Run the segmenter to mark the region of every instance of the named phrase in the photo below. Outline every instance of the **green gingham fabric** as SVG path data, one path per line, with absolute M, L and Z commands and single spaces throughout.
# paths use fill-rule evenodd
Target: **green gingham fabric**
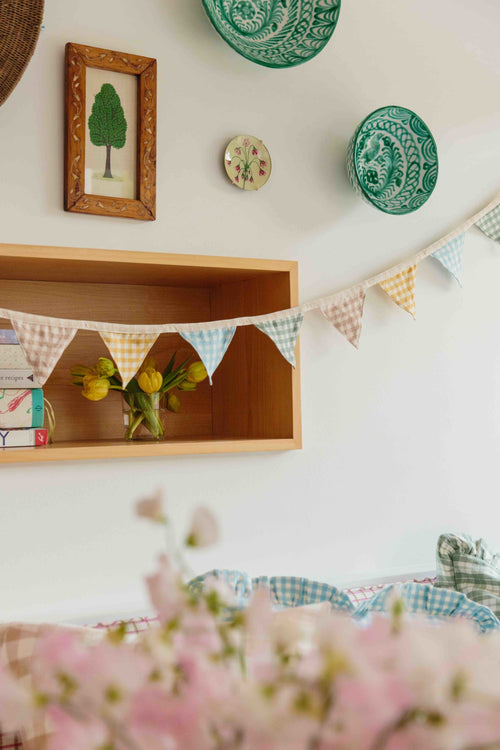
M 363 619 L 375 612 L 387 612 L 390 608 L 394 595 L 402 599 L 407 613 L 423 615 L 432 620 L 446 620 L 450 618 L 464 618 L 473 621 L 476 627 L 482 632 L 487 632 L 500 628 L 500 622 L 491 610 L 486 606 L 482 606 L 468 599 L 464 594 L 454 591 L 435 587 L 429 584 L 421 584 L 410 582 L 402 584 L 393 584 L 386 587 L 370 600 L 358 606 L 354 615 L 356 619 Z
M 297 340 L 303 320 L 303 314 L 278 320 L 273 320 L 260 324 L 255 324 L 256 327 L 272 339 L 276 346 L 283 356 L 294 368 L 296 367 L 295 348 Z
M 498 205 L 476 222 L 476 226 L 489 237 L 497 241 L 500 241 L 500 205 Z
M 467 535 L 461 536 L 450 534 L 444 534 L 439 537 L 437 548 L 437 579 L 436 586 L 455 590 L 461 592 L 474 601 L 491 609 L 496 615 L 500 617 L 500 555 L 492 553 L 482 539 L 475 541 Z

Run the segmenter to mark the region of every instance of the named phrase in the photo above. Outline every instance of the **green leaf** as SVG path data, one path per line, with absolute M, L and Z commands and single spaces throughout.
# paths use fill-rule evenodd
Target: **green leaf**
M 120 98 L 115 89 L 110 83 L 104 83 L 101 88 L 100 92 L 97 93 L 92 107 L 92 112 L 88 120 L 89 133 L 91 142 L 96 146 L 112 146 L 113 148 L 120 149 L 124 147 L 126 140 L 127 123 L 121 103 Z

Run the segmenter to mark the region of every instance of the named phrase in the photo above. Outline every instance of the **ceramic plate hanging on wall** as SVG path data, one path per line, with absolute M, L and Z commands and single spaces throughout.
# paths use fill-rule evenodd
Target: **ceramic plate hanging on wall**
M 374 111 L 358 126 L 349 145 L 347 157 L 347 167 L 350 180 L 356 191 L 373 206 L 389 214 L 405 214 L 415 211 L 425 203 L 433 192 L 438 177 L 438 158 L 436 144 L 428 126 L 413 111 L 397 106 L 387 106 Z
M 228 44 L 237 52 L 253 62 L 272 68 L 283 68 L 297 65 L 309 60 L 319 53 L 328 42 L 336 26 L 340 11 L 341 0 L 202 0 L 206 11 L 214 27 Z
M 226 173 L 233 184 L 244 190 L 257 190 L 265 184 L 269 178 L 271 171 L 271 160 L 268 150 L 261 140 L 249 135 L 241 135 L 232 139 L 226 148 L 224 156 Z

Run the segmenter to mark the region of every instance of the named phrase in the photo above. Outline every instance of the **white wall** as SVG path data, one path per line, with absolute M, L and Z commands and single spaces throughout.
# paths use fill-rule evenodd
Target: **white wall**
M 198 0 L 85 0 L 46 0 L 45 26 L 34 58 L 17 90 L 0 110 L 0 241 L 174 252 L 299 259 L 301 300 L 347 286 L 406 257 L 450 229 L 482 205 L 500 188 L 500 48 L 498 41 L 500 6 L 497 0 L 345 0 L 335 37 L 319 57 L 295 69 L 272 71 L 239 58 L 214 32 Z M 142 574 L 150 568 L 162 541 L 157 531 L 133 519 L 133 501 L 160 485 L 165 489 L 172 513 L 181 527 L 194 505 L 207 502 L 222 520 L 224 539 L 218 547 L 192 559 L 197 571 L 221 565 L 269 574 L 300 574 L 335 582 L 433 567 L 436 536 L 445 530 L 466 530 L 499 543 L 498 460 L 500 445 L 500 247 L 473 229 L 467 237 L 464 290 L 431 259 L 419 268 L 416 324 L 377 290 L 369 292 L 359 353 L 314 313 L 306 318 L 302 336 L 304 449 L 300 452 L 0 467 L 0 618 L 51 610 L 66 615 L 95 599 L 110 611 L 135 607 Z M 62 212 L 63 116 L 63 50 L 67 40 L 154 56 L 159 64 L 158 219 L 154 224 Z M 374 108 L 393 102 L 420 112 L 437 138 L 440 160 L 439 184 L 430 202 L 412 216 L 389 217 L 364 205 L 349 187 L 344 170 L 345 147 L 357 123 Z M 220 168 L 223 149 L 230 137 L 246 131 L 264 139 L 275 166 L 270 182 L 257 194 L 243 194 L 232 187 Z

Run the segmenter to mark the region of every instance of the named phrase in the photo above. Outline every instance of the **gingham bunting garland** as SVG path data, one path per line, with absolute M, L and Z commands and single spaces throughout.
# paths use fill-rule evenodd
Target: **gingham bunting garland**
M 123 384 L 125 387 L 137 372 L 148 353 L 158 337 L 158 334 L 128 334 L 113 332 L 108 332 L 100 331 L 100 334 L 110 353 L 122 378 Z
M 465 233 L 462 233 L 431 255 L 438 260 L 456 279 L 460 286 L 462 286 L 463 251 L 465 237 Z
M 415 319 L 415 284 L 417 268 L 417 264 L 415 264 L 387 279 L 380 282 L 380 286 L 393 300 L 398 305 L 410 313 Z
M 299 314 L 292 317 L 285 318 L 280 320 L 274 320 L 254 326 L 270 337 L 286 360 L 295 368 L 296 364 L 295 353 L 296 342 L 299 335 L 303 319 L 303 315 Z
M 476 222 L 476 226 L 488 236 L 496 241 L 500 241 L 500 205 L 498 205 Z
M 355 294 L 344 298 L 337 302 L 333 302 L 322 306 L 321 311 L 325 318 L 331 322 L 347 339 L 354 347 L 358 348 L 362 325 L 362 320 L 363 310 L 366 294 L 365 290 L 361 289 Z
M 29 364 L 33 370 L 35 381 L 43 387 L 62 354 L 77 332 L 77 328 L 64 328 L 38 324 L 28 323 L 12 317 L 11 321 L 19 343 Z
M 368 289 L 378 285 L 401 307 L 415 317 L 415 283 L 418 263 L 433 256 L 461 283 L 464 235 L 471 227 L 476 226 L 492 239 L 500 242 L 500 192 L 489 203 L 447 234 L 407 259 L 348 288 L 299 304 L 294 307 L 268 313 L 192 323 L 126 324 L 59 318 L 0 308 L 0 318 L 10 319 L 29 363 L 38 382 L 43 386 L 57 361 L 78 330 L 98 331 L 108 347 L 126 384 L 130 381 L 158 336 L 164 333 L 176 333 L 192 344 L 205 364 L 210 378 L 226 352 L 237 327 L 253 325 L 268 336 L 288 362 L 295 367 L 295 346 L 305 314 L 318 309 L 356 348 L 359 342 L 365 296 Z
M 204 364 L 208 374 L 210 384 L 212 384 L 212 376 L 218 366 L 223 358 L 235 333 L 236 327 L 187 332 L 181 332 L 181 336 L 194 347 Z

